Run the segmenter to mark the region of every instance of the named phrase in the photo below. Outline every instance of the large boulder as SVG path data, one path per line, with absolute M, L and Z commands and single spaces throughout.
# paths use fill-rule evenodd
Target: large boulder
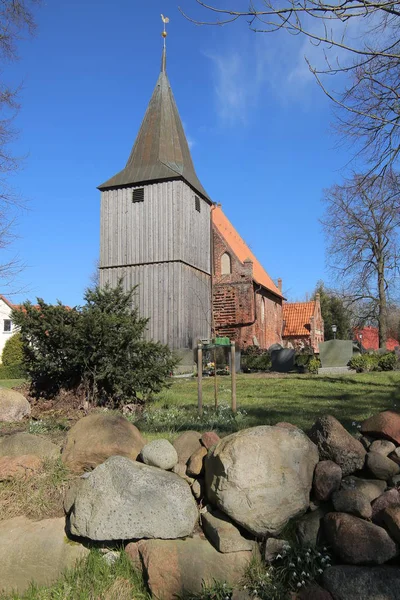
M 152 596 L 160 600 L 174 600 L 186 593 L 197 593 L 201 591 L 203 581 L 209 585 L 216 581 L 225 582 L 232 585 L 239 582 L 252 556 L 252 551 L 242 551 L 225 554 L 219 552 L 206 540 L 196 536 L 185 540 L 151 540 L 139 542 L 139 549 L 147 580 Z
M 363 445 L 348 432 L 335 417 L 329 415 L 318 418 L 309 433 L 309 437 L 317 446 L 321 460 L 331 460 L 337 464 L 342 468 L 343 476 L 347 476 L 356 471 L 363 468 L 365 459 L 366 451 Z
M 396 443 L 396 444 L 400 444 L 400 414 L 394 411 L 387 410 L 377 414 L 364 421 L 361 425 L 361 432 L 375 437 L 384 438 Z
M 398 555 L 398 548 L 396 544 L 389 535 L 385 529 L 376 525 L 354 516 L 344 513 L 328 513 L 324 518 L 324 529 L 326 537 L 328 541 L 335 553 L 344 563 L 357 565 L 362 564 L 380 565 L 390 560 Z
M 93 469 L 113 455 L 124 456 L 133 460 L 137 458 L 145 442 L 138 429 L 124 417 L 100 413 L 93 413 L 79 420 L 70 430 L 62 454 L 62 459 L 65 465 L 74 473 L 82 473 Z
M 54 459 L 60 456 L 60 448 L 45 438 L 40 436 L 23 432 L 5 436 L 0 438 L 0 457 L 19 457 L 25 455 L 32 455 L 44 459 Z
M 178 462 L 178 456 L 176 451 L 172 444 L 167 439 L 158 439 L 150 442 L 143 447 L 140 454 L 142 460 L 145 464 L 167 470 L 171 470 Z
M 247 550 L 252 550 L 255 542 L 245 538 L 241 533 L 236 525 L 223 513 L 217 510 L 212 510 L 209 506 L 207 511 L 201 513 L 201 521 L 203 530 L 210 542 L 219 552 L 226 553 Z
M 391 507 L 395 506 L 400 507 L 400 493 L 397 487 L 392 489 L 383 493 L 383 494 L 373 501 L 372 506 L 372 519 L 375 523 L 380 524 L 383 522 L 383 516 L 385 509 Z
M 246 529 L 256 535 L 277 535 L 290 519 L 305 512 L 309 505 L 309 498 L 315 467 L 318 461 L 318 453 L 316 447 L 300 429 L 293 430 L 267 426 L 260 426 L 237 432 L 222 439 L 215 447 L 210 450 L 205 462 L 206 493 L 209 500 Z
M 90 473 L 83 476 L 66 497 L 65 508 L 69 516 L 69 526 L 72 534 L 94 540 L 116 540 L 150 538 L 171 539 L 185 537 L 192 533 L 198 517 L 197 506 L 188 484 L 178 475 L 119 456 L 113 456 Z
M 331 567 L 325 570 L 323 576 L 323 584 L 326 589 L 330 591 L 333 596 L 334 600 L 398 600 L 400 597 L 400 569 L 397 567 L 386 566 L 380 567 L 345 566 L 341 565 Z
M 88 554 L 88 550 L 83 546 L 67 539 L 65 532 L 65 518 L 56 518 L 33 522 L 24 517 L 17 517 L 12 519 L 0 522 L 0 591 L 10 593 L 14 590 L 21 594 L 28 588 L 31 582 L 37 585 L 49 585 L 58 579 L 65 569 L 72 568 L 77 560 L 84 557 Z
M 340 512 L 350 513 L 365 519 L 370 519 L 372 515 L 372 507 L 366 496 L 360 490 L 347 490 L 343 489 L 336 492 L 332 495 L 332 500 L 335 511 Z
M 0 388 L 0 422 L 16 422 L 20 421 L 31 414 L 31 408 L 30 404 L 22 394 L 14 390 L 10 389 Z

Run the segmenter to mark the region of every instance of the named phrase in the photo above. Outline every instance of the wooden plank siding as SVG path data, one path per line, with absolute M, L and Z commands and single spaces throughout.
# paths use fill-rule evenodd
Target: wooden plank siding
M 210 238 L 210 206 L 200 198 L 200 214 L 195 207 L 195 194 L 187 184 L 180 180 L 144 185 L 144 202 L 132 202 L 132 187 L 102 191 L 101 217 L 100 285 L 110 284 L 115 286 L 119 278 L 123 276 L 125 288 L 138 285 L 136 300 L 141 315 L 150 318 L 147 337 L 167 344 L 174 349 L 194 348 L 198 338 L 210 337 L 211 321 Z

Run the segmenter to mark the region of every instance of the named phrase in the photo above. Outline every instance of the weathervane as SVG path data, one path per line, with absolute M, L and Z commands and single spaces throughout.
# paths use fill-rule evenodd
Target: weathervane
M 162 33 L 162 37 L 164 38 L 164 47 L 165 49 L 167 33 L 166 28 L 166 24 L 170 23 L 169 22 L 169 18 L 164 16 L 162 13 L 161 16 L 164 25 L 164 29 Z

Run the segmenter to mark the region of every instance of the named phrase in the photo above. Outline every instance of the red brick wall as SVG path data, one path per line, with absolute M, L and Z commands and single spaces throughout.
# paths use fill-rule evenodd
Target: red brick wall
M 231 339 L 236 341 L 241 348 L 254 344 L 256 338 L 261 348 L 267 348 L 274 343 L 281 343 L 282 321 L 282 300 L 264 288 L 260 288 L 253 280 L 253 264 L 250 260 L 241 263 L 231 251 L 218 231 L 214 230 L 213 234 L 214 250 L 213 295 L 213 310 L 215 333 L 220 336 L 227 336 Z M 231 274 L 221 274 L 221 258 L 226 251 L 231 257 Z M 264 320 L 262 316 L 262 303 L 264 303 Z

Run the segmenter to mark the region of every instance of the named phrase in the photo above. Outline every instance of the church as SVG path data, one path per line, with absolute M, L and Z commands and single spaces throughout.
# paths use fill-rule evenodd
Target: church
M 282 314 L 282 281 L 274 282 L 230 222 L 220 206 L 211 199 L 196 174 L 188 144 L 167 74 L 165 42 L 159 76 L 138 134 L 125 168 L 99 186 L 101 194 L 100 269 L 100 285 L 115 285 L 121 277 L 126 288 L 137 286 L 136 300 L 141 315 L 149 318 L 147 337 L 168 345 L 189 362 L 198 341 L 226 335 L 241 348 L 254 344 L 264 348 L 282 340 L 283 319 Z

